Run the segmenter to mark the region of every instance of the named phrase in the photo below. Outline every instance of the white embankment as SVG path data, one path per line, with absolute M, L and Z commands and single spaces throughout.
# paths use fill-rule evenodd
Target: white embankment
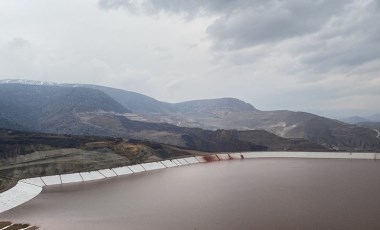
M 114 171 L 118 176 L 125 175 L 133 173 L 133 172 L 128 166 L 124 166 L 124 167 L 113 168 L 112 171 Z
M 137 173 L 145 171 L 145 169 L 140 165 L 142 164 L 136 164 L 138 165 L 134 165 L 128 166 L 133 173 Z
M 36 196 L 42 191 L 42 187 L 27 183 L 19 181 L 14 187 L 0 194 L 0 213 L 8 210 L 17 206 L 30 200 Z
M 380 153 L 356 153 L 320 152 L 241 152 L 243 153 L 215 154 L 202 156 L 190 157 L 139 164 L 95 171 L 48 176 L 24 179 L 19 181 L 14 187 L 0 194 L 0 213 L 6 211 L 30 200 L 39 194 L 44 186 L 83 182 L 97 180 L 112 177 L 153 170 L 207 162 L 239 159 L 260 158 L 296 158 L 349 159 L 371 159 L 373 160 L 380 159 Z

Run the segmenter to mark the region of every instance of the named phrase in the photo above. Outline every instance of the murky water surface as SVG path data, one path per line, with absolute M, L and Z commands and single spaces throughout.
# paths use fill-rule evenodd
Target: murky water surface
M 213 229 L 217 230 L 244 229 L 276 230 L 335 229 L 349 230 L 353 229 L 380 230 L 380 161 L 364 160 L 283 159 L 248 159 L 202 164 L 147 172 L 94 182 L 45 188 L 39 196 L 25 204 L 0 215 L 0 219 L 23 223 L 28 222 L 49 230 L 86 229 L 96 230 L 113 229 Z

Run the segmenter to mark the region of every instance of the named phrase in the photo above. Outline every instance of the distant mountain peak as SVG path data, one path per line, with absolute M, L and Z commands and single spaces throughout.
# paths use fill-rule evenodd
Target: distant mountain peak
M 224 110 L 234 112 L 238 112 L 257 111 L 257 109 L 252 105 L 236 98 L 226 97 L 227 98 L 208 99 L 194 100 L 185 102 L 177 103 L 175 104 L 180 111 L 185 112 L 202 112 L 211 111 Z
M 59 83 L 21 79 L 6 79 L 0 80 L 0 84 L 18 84 L 29 85 L 48 86 L 79 87 L 90 88 L 100 90 L 106 93 L 125 107 L 137 113 L 155 113 L 196 112 L 201 113 L 230 112 L 241 112 L 258 111 L 254 106 L 236 98 L 228 97 L 212 99 L 203 99 L 188 101 L 177 103 L 171 103 L 163 102 L 142 94 L 120 89 L 96 85 L 86 84 L 79 84 Z

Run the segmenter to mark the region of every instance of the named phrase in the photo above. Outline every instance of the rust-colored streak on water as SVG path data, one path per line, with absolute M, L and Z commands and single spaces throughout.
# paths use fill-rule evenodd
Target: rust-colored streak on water
M 199 164 L 129 175 L 93 183 L 49 187 L 33 200 L 0 215 L 0 220 L 9 220 L 15 223 L 32 223 L 48 230 L 69 230 L 84 229 L 99 230 L 110 229 L 114 230 L 157 229 L 173 230 L 182 229 L 187 230 L 202 229 L 229 230 L 233 229 L 284 230 L 380 230 L 380 161 L 368 160 L 287 159 L 247 159 L 245 160 L 227 160 L 212 164 Z
M 204 158 L 202 159 L 208 162 L 220 161 L 219 160 L 219 158 L 215 155 L 205 155 L 201 157 Z

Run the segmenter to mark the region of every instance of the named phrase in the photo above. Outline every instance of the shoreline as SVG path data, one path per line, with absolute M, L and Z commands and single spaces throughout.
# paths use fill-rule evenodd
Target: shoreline
M 260 158 L 298 158 L 321 159 L 343 159 L 380 160 L 380 153 L 367 153 L 333 152 L 240 152 L 236 153 L 223 153 L 189 157 L 153 162 L 139 164 L 114 168 L 97 170 L 92 171 L 49 176 L 29 178 L 20 180 L 11 188 L 1 193 L 0 194 L 0 213 L 1 213 L 18 206 L 32 199 L 40 193 L 45 186 L 84 182 L 98 180 L 118 176 L 147 171 L 194 164 L 218 161 Z

